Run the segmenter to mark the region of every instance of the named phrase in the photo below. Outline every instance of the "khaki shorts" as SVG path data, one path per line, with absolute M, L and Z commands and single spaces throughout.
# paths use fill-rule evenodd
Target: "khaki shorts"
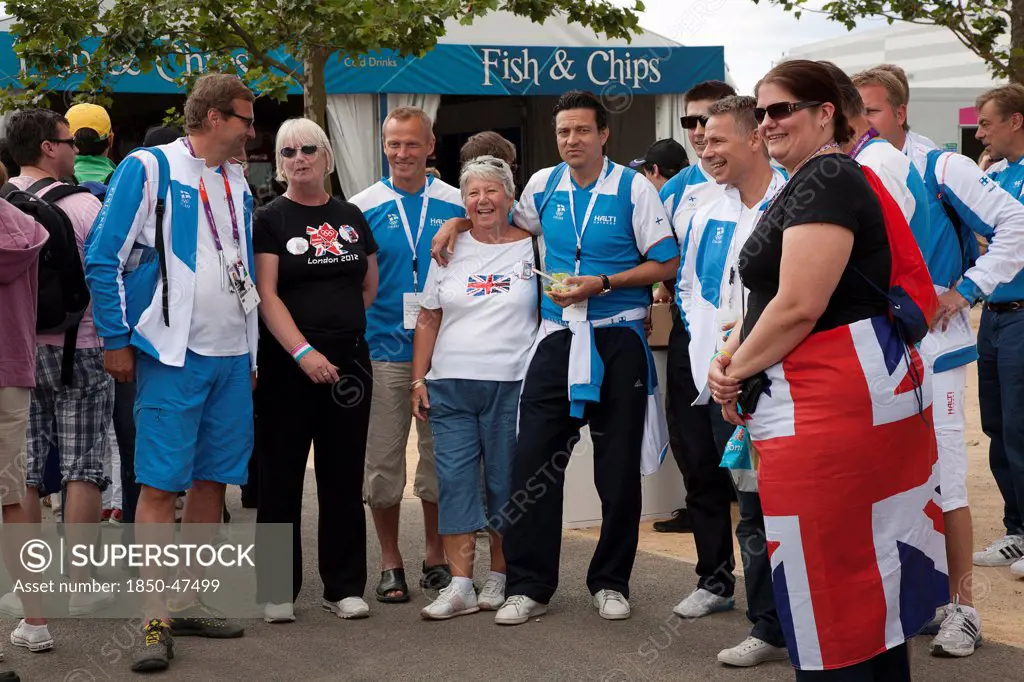
M 386 508 L 400 504 L 406 483 L 406 450 L 412 417 L 410 400 L 411 362 L 386 362 L 372 361 L 373 385 L 363 491 L 365 502 L 372 508 Z M 413 493 L 422 500 L 435 503 L 438 499 L 438 482 L 436 473 L 433 440 L 429 423 L 416 420 L 419 459 L 414 480 Z
M 5 506 L 19 503 L 24 499 L 26 492 L 26 473 L 27 467 L 26 448 L 32 390 L 27 388 L 6 387 L 0 389 L 0 505 Z

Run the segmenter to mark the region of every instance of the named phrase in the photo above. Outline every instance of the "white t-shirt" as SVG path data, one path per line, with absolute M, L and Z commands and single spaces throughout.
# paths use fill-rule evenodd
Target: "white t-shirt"
M 216 168 L 204 167 L 202 176 L 224 253 L 221 262 L 201 199 L 198 208 L 199 215 L 196 264 L 196 282 L 192 318 L 189 334 L 188 349 L 199 355 L 221 357 L 249 354 L 245 315 L 237 295 L 230 289 L 227 278 L 226 266 L 239 258 L 239 248 L 232 235 L 231 215 L 228 208 L 223 179 Z M 244 229 L 241 215 L 237 215 L 239 232 Z
M 427 379 L 470 379 L 494 381 L 518 381 L 524 379 L 528 356 L 535 340 L 538 327 L 538 305 L 537 276 L 525 280 L 515 274 L 521 271 L 521 263 L 535 261 L 531 239 L 502 244 L 487 244 L 479 242 L 468 231 L 459 235 L 453 257 L 445 269 L 432 261 L 423 293 L 422 307 L 431 310 L 442 309 L 443 315 Z

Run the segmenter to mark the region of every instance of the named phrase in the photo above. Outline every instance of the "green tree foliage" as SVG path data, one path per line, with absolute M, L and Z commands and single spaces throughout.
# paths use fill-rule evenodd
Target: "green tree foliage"
M 1024 82 L 1024 0 L 935 0 L 923 2 L 912 0 L 828 0 L 819 11 L 852 30 L 860 19 L 867 17 L 882 17 L 890 22 L 901 21 L 915 24 L 940 26 L 949 29 L 963 45 L 986 62 L 995 78 L 1009 78 L 1013 82 Z M 768 0 L 772 4 L 777 5 L 799 17 L 803 11 L 816 11 L 818 3 L 805 0 Z M 1008 44 L 1003 38 L 1008 32 L 1010 37 Z

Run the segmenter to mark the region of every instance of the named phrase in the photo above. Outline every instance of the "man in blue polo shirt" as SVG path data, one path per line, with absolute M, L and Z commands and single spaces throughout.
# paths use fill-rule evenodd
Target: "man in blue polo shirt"
M 419 300 L 429 267 L 431 240 L 446 219 L 466 216 L 459 190 L 426 174 L 426 163 L 435 146 L 431 119 L 423 110 L 412 107 L 399 107 L 388 115 L 382 127 L 383 146 L 392 174 L 350 199 L 362 210 L 378 245 L 379 287 L 376 299 L 368 311 L 366 336 L 374 374 L 363 494 L 371 510 L 381 550 L 381 580 L 376 590 L 376 599 L 386 603 L 407 602 L 410 597 L 398 541 L 401 500 L 406 481 L 406 449 L 412 417 L 409 397 L 413 332 L 420 307 Z M 439 590 L 451 581 L 438 531 L 438 488 L 432 439 L 428 423 L 417 422 L 419 460 L 414 481 L 414 494 L 421 499 L 425 520 L 426 554 L 420 586 Z
M 542 304 L 542 325 L 523 387 L 512 488 L 518 491 L 509 507 L 510 526 L 504 541 L 508 573 L 505 603 L 495 616 L 498 624 L 515 625 L 544 612 L 558 582 L 564 471 L 581 427 L 589 424 L 594 444 L 595 483 L 602 502 L 602 532 L 586 581 L 602 618 L 613 620 L 629 618 L 629 580 L 636 553 L 641 502 L 641 472 L 655 472 L 667 445 L 667 433 L 658 403 L 657 382 L 643 327 L 653 283 L 671 278 L 678 263 L 678 250 L 664 209 L 652 185 L 641 174 L 608 161 L 603 151 L 609 135 L 606 109 L 592 92 L 565 92 L 554 108 L 556 138 L 563 164 L 536 172 L 525 188 L 512 218 L 518 226 L 545 237 L 545 271 L 570 275 L 563 290 L 551 291 Z

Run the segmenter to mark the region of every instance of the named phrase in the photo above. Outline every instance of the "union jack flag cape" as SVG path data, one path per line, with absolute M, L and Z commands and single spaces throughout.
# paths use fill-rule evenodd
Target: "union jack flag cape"
M 781 362 L 766 370 L 769 381 L 747 426 L 759 458 L 758 476 L 777 608 L 793 664 L 800 669 L 816 670 L 846 667 L 871 658 L 912 638 L 949 599 L 942 512 L 939 503 L 937 455 L 932 419 L 930 377 L 918 351 L 903 341 L 891 316 L 880 316 L 810 335 Z M 918 248 L 907 249 L 905 239 L 913 246 L 909 228 L 889 195 L 880 196 L 894 258 L 891 285 L 909 293 L 925 319 L 930 319 L 937 302 L 919 279 L 927 274 Z

